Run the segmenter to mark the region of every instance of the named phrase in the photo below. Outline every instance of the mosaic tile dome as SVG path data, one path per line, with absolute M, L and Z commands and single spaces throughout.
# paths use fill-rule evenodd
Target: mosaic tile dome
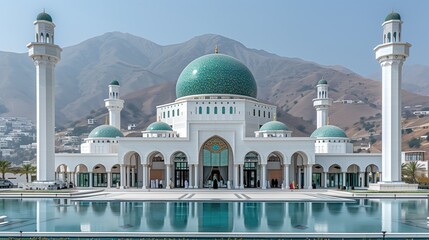
M 326 86 L 327 82 L 326 80 L 322 78 L 323 79 L 319 80 L 318 85 L 323 84 L 325 84 Z
M 92 130 L 88 137 L 89 138 L 109 138 L 124 137 L 123 133 L 120 130 L 113 126 L 109 125 L 101 125 Z
M 325 125 L 315 130 L 311 135 L 311 137 L 320 138 L 347 138 L 347 136 L 345 132 L 340 128 L 336 126 L 330 125 Z
M 230 56 L 222 54 L 210 54 L 198 58 L 188 64 L 179 76 L 176 86 L 176 96 L 177 98 L 194 95 L 203 94 L 227 94 L 242 95 L 256 98 L 257 94 L 257 88 L 255 79 L 249 69 L 242 63 L 236 59 Z
M 260 131 L 287 131 L 288 129 L 288 128 L 284 123 L 277 121 L 272 121 L 265 123 L 262 127 L 261 125 Z
M 396 20 L 401 20 L 401 18 L 400 14 L 395 12 L 392 12 L 390 13 L 386 16 L 385 21 Z
M 52 22 L 52 17 L 48 14 L 44 12 L 40 13 L 37 15 L 36 21 L 37 20 L 42 20 Z
M 172 129 L 167 123 L 163 122 L 154 122 L 150 124 L 146 129 L 146 131 L 173 131 Z

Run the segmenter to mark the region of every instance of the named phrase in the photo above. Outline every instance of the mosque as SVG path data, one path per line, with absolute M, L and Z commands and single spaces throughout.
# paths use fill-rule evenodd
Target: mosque
M 177 80 L 175 101 L 158 106 L 156 113 L 157 121 L 152 123 L 137 137 L 125 137 L 120 129 L 121 113 L 124 103 L 120 95 L 120 83 L 116 80 L 111 82 L 106 89 L 105 105 L 109 112 L 109 124 L 96 127 L 82 143 L 80 154 L 61 153 L 53 154 L 54 133 L 48 130 L 54 128 L 54 95 L 52 87 L 55 81 L 55 65 L 60 59 L 61 48 L 54 44 L 54 24 L 50 15 L 44 12 L 37 16 L 35 41 L 28 45 L 30 57 L 34 60 L 37 69 L 38 93 L 38 150 L 38 179 L 59 179 L 74 183 L 77 187 L 132 188 L 148 189 L 153 188 L 223 188 L 232 189 L 255 188 L 306 188 L 368 187 L 372 183 L 380 181 L 382 177 L 382 154 L 354 153 L 350 140 L 342 129 L 328 124 L 328 112 L 333 100 L 329 98 L 328 80 L 323 79 L 317 82 L 313 102 L 317 116 L 317 129 L 308 137 L 295 137 L 286 124 L 276 120 L 276 106 L 261 102 L 257 97 L 258 89 L 251 71 L 237 59 L 217 52 L 199 57 L 185 67 Z M 401 20 L 398 13 L 390 13 L 383 24 L 384 42 L 380 46 L 409 46 L 400 41 Z M 384 47 L 378 57 L 385 57 L 390 53 Z M 395 74 L 385 75 L 383 70 L 383 78 L 393 78 Z M 402 63 L 408 55 L 408 47 L 403 55 Z

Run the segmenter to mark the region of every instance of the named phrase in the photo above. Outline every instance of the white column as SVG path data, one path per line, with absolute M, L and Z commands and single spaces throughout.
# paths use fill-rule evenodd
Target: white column
M 198 189 L 198 164 L 195 164 L 194 167 L 195 170 L 194 175 L 194 188 L 197 189 Z
M 93 173 L 91 172 L 89 172 L 89 187 L 93 187 Z
M 286 189 L 290 189 L 290 185 L 289 172 L 289 166 L 291 165 L 287 164 L 284 164 L 283 171 L 284 169 L 284 182 L 283 180 L 284 184 L 284 188 Z
M 74 184 L 77 188 L 78 180 L 78 173 L 75 172 L 74 175 Z
M 142 189 L 146 189 L 147 188 L 148 174 L 148 168 L 146 164 L 143 164 L 143 172 L 142 176 L 143 174 L 142 181 Z
M 135 187 L 135 168 L 133 168 L 135 167 L 131 168 L 131 187 Z
M 323 175 L 324 173 L 324 188 L 327 188 L 329 179 L 328 178 L 328 172 L 324 172 Z
M 343 178 L 343 182 L 342 185 L 345 186 L 346 186 L 346 172 L 343 172 L 342 174 Z
M 266 171 L 266 164 L 261 164 L 262 179 L 261 183 L 262 181 L 262 189 L 266 189 L 267 187 Z
M 307 187 L 308 189 L 312 189 L 313 188 L 312 185 L 313 184 L 312 177 L 312 168 L 313 164 L 309 164 L 306 166 L 307 170 L 306 172 L 307 176 L 306 183 L 307 181 Z
M 239 184 L 239 180 L 237 179 L 239 179 L 238 175 L 239 177 L 239 172 L 238 165 L 234 165 L 234 188 L 237 189 L 238 189 L 240 185 Z
M 111 188 L 111 184 L 112 180 L 111 177 L 112 179 L 112 173 L 111 172 L 107 172 L 107 188 Z
M 125 171 L 126 173 L 125 168 L 125 164 L 120 164 L 120 189 L 124 189 L 126 185 L 126 180 L 125 175 L 126 175 Z
M 171 164 L 165 164 L 166 170 L 166 181 L 165 185 L 167 189 L 171 189 L 172 187 L 173 186 L 169 186 L 173 183 L 171 177 Z
M 129 188 L 130 187 L 130 183 L 129 166 L 125 166 L 125 177 L 126 185 L 125 183 L 126 188 Z
M 242 164 L 238 165 L 240 166 L 240 189 L 244 189 L 244 165 Z
M 194 166 L 193 168 L 194 165 L 192 164 L 187 166 L 189 166 L 189 188 L 193 188 L 193 170 Z

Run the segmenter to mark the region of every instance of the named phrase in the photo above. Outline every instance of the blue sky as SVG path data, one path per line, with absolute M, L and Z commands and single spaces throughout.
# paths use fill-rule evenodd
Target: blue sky
M 196 0 L 179 1 L 167 0 L 146 1 L 138 0 L 117 1 L 109 0 L 75 0 L 71 1 L 59 0 L 40 0 L 36 1 L 22 0 L 2 1 L 0 28 L 4 31 L 0 40 L 0 51 L 26 52 L 26 46 L 33 38 L 34 29 L 32 23 L 39 12 L 45 9 L 53 18 L 56 27 L 56 43 L 63 47 L 74 45 L 89 38 L 111 31 L 127 32 L 147 39 L 162 45 L 173 44 L 183 42 L 195 36 L 210 33 L 219 34 L 241 42 L 250 48 L 261 49 L 286 57 L 296 57 L 326 65 L 342 65 L 362 75 L 367 75 L 378 71 L 379 67 L 374 58 L 373 48 L 382 41 L 382 32 L 381 25 L 386 15 L 393 10 L 400 13 L 404 22 L 402 31 L 403 40 L 410 42 L 413 46 L 406 64 L 420 64 L 429 65 L 429 61 L 423 57 L 429 56 L 429 29 L 427 25 L 429 16 L 429 1 L 405 0 L 361 0 L 357 1 L 331 0 L 320 1 L 300 0 L 293 1 L 285 0 L 218 0 L 214 1 Z

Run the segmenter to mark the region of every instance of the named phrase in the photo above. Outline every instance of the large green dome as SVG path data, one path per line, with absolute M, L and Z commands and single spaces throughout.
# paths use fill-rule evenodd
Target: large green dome
M 37 15 L 36 21 L 37 20 L 42 20 L 52 22 L 52 17 L 48 14 L 44 12 L 40 13 Z
M 400 14 L 395 12 L 392 12 L 390 13 L 386 16 L 385 21 L 396 20 L 401 20 L 401 18 Z
M 325 125 L 315 130 L 311 135 L 311 137 L 320 138 L 347 138 L 347 136 L 345 132 L 340 128 L 332 125 Z
M 101 125 L 92 130 L 88 137 L 89 138 L 109 138 L 124 137 L 123 133 L 120 130 L 113 126 L 109 125 Z
M 176 86 L 176 97 L 178 98 L 186 96 L 202 94 L 227 94 L 242 95 L 256 98 L 257 94 L 257 88 L 255 79 L 249 69 L 242 63 L 236 59 L 230 56 L 222 54 L 210 54 L 198 58 L 188 64 L 179 76 Z
M 287 126 L 283 123 L 278 121 L 272 121 L 265 123 L 262 127 L 261 125 L 260 131 L 287 131 L 289 130 Z
M 167 123 L 163 122 L 154 122 L 150 124 L 146 129 L 146 131 L 173 131 L 172 129 Z

